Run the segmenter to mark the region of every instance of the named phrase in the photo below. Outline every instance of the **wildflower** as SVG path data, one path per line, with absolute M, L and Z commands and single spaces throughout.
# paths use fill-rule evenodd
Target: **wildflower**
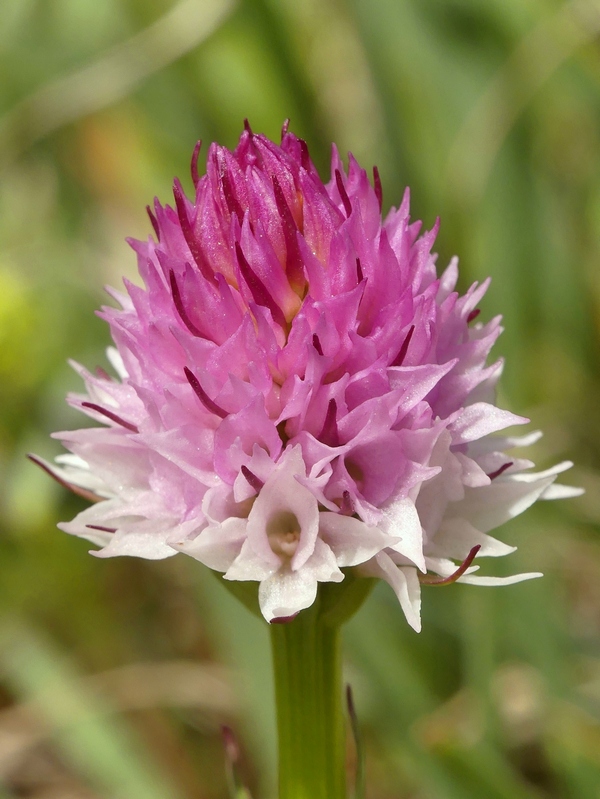
M 521 574 L 505 579 L 474 576 L 473 556 L 502 556 L 514 550 L 488 533 L 538 500 L 575 494 L 576 490 L 553 485 L 566 462 L 540 473 L 531 472 L 532 463 L 506 454 L 511 448 L 532 443 L 538 434 L 517 438 L 496 435 L 527 420 L 494 405 L 494 390 L 503 362 L 485 363 L 501 328 L 499 316 L 484 324 L 475 320 L 488 280 L 458 296 L 456 259 L 438 278 L 432 248 L 439 225 L 420 235 L 421 224 L 409 220 L 409 194 L 381 220 L 381 185 L 375 169 L 373 185 L 351 155 L 347 173 L 334 147 L 330 182 L 322 184 L 303 141 L 284 128 L 280 147 L 246 127 L 234 152 L 212 144 L 204 177 L 197 173 L 198 146 L 192 160 L 193 202 L 175 180 L 173 208 L 156 202 L 150 214 L 156 238 L 132 242 L 144 288 L 125 282 L 127 293 L 109 292 L 121 307 L 102 309 L 116 345 L 107 352 L 118 379 L 76 365 L 87 391 L 68 400 L 100 426 L 56 434 L 69 451 L 51 469 L 58 478 L 96 502 L 60 528 L 99 545 L 98 557 L 127 555 L 160 560 L 182 551 L 232 580 L 257 581 L 261 610 L 267 621 L 291 617 L 314 602 L 320 582 L 341 582 L 348 566 L 385 580 L 392 586 L 412 627 L 420 629 L 420 579 L 490 584 L 528 579 L 537 574 Z

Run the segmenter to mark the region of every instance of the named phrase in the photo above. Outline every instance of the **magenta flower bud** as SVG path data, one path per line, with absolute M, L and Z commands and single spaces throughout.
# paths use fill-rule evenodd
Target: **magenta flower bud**
M 421 234 L 421 224 L 409 220 L 409 195 L 381 221 L 381 184 L 375 172 L 375 187 L 351 155 L 347 172 L 334 147 L 330 182 L 321 182 L 304 143 L 285 128 L 280 146 L 246 128 L 234 152 L 213 144 L 209 149 L 206 174 L 200 178 L 193 158 L 194 198 L 189 200 L 176 180 L 173 207 L 156 202 L 151 216 L 156 238 L 133 243 L 144 288 L 126 283 L 126 294 L 110 291 L 120 308 L 104 308 L 100 315 L 109 323 L 115 345 L 107 351 L 117 379 L 76 366 L 88 392 L 68 399 L 99 426 L 55 434 L 72 453 L 57 457 L 56 477 L 98 501 L 60 528 L 98 544 L 98 557 L 126 555 L 157 559 L 184 552 L 230 580 L 257 581 L 261 611 L 268 621 L 292 617 L 315 601 L 319 582 L 341 582 L 349 566 L 387 581 L 394 589 L 411 626 L 420 628 L 420 572 L 430 582 L 500 583 L 500 579 L 474 576 L 473 557 L 508 555 L 513 549 L 488 533 L 538 500 L 579 493 L 553 483 L 568 462 L 534 474 L 531 462 L 505 453 L 513 447 L 532 443 L 538 434 L 517 438 L 497 434 L 527 420 L 495 406 L 495 387 L 503 363 L 485 363 L 501 328 L 499 316 L 484 324 L 474 318 L 489 281 L 458 295 L 456 259 L 438 277 L 432 250 L 438 226 Z M 522 574 L 503 580 L 511 583 L 537 575 Z

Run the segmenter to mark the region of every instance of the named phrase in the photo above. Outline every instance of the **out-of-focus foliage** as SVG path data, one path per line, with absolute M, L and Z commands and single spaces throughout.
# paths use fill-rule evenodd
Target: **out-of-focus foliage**
M 570 480 L 587 488 L 586 497 L 536 508 L 505 527 L 502 537 L 520 546 L 509 568 L 545 571 L 545 579 L 500 590 L 457 586 L 424 592 L 424 631 L 419 637 L 408 628 L 390 591 L 382 585 L 347 628 L 345 653 L 367 751 L 367 781 L 372 799 L 590 799 L 600 784 L 600 415 L 596 404 L 600 389 L 600 3 L 589 0 L 237 0 L 1 0 L 0 7 L 0 451 L 2 508 L 0 542 L 0 796 L 45 799 L 216 799 L 227 795 L 220 723 L 237 729 L 244 752 L 241 767 L 256 797 L 273 798 L 274 724 L 266 630 L 198 564 L 181 556 L 166 562 L 96 561 L 84 545 L 53 529 L 57 520 L 71 517 L 80 505 L 24 459 L 25 453 L 58 454 L 49 432 L 81 423 L 62 401 L 66 391 L 80 388 L 65 359 L 104 365 L 108 331 L 92 312 L 104 301 L 101 286 L 135 274 L 135 260 L 122 239 L 149 235 L 144 207 L 156 193 L 167 202 L 173 175 L 184 176 L 196 139 L 234 145 L 245 118 L 273 138 L 287 116 L 325 171 L 332 139 L 382 174 L 385 207 L 399 203 L 405 184 L 411 185 L 414 215 L 430 226 L 441 213 L 440 263 L 460 253 L 463 285 L 493 275 L 482 319 L 502 311 L 507 328 L 495 351 L 507 357 L 502 400 L 546 431 L 535 457 L 544 466 L 566 456 L 577 463 Z

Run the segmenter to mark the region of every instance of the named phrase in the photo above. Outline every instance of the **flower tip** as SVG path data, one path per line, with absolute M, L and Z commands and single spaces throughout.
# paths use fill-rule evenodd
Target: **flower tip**
M 346 190 L 342 176 L 340 170 L 336 168 L 335 172 L 335 176 L 336 186 L 338 190 L 347 218 L 351 216 L 352 210 L 352 205 Z
M 27 453 L 26 457 L 50 476 L 60 485 L 86 500 L 90 502 L 99 502 L 102 498 L 93 492 L 87 489 L 68 481 L 57 472 L 54 467 L 38 456 L 32 453 Z
M 158 223 L 157 219 L 150 206 L 151 205 L 146 205 L 146 211 L 152 225 L 154 232 L 156 236 L 157 240 L 160 240 L 160 232 Z
M 420 633 L 422 630 L 422 623 L 420 617 L 415 618 L 411 620 L 412 619 L 407 619 L 407 620 L 409 624 L 416 633 Z
M 173 192 L 174 198 L 176 202 L 182 200 L 184 196 L 184 192 L 182 184 L 179 178 L 175 177 L 173 181 Z
M 196 144 L 192 155 L 191 162 L 191 174 L 194 186 L 197 187 L 200 179 L 198 168 L 198 161 L 200 152 L 202 145 L 202 140 L 198 140 Z
M 374 190 L 379 207 L 380 214 L 382 210 L 382 199 L 383 201 L 382 185 L 378 168 L 375 164 L 373 167 L 373 178 Z

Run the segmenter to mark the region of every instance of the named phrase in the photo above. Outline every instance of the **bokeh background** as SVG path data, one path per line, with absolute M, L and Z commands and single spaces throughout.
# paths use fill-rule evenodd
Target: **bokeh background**
M 542 467 L 567 457 L 577 463 L 568 480 L 587 489 L 583 498 L 544 504 L 505 526 L 502 536 L 520 551 L 489 570 L 543 570 L 545 579 L 499 590 L 459 586 L 424 591 L 424 631 L 418 636 L 409 629 L 389 588 L 381 585 L 345 631 L 345 656 L 365 739 L 370 799 L 583 799 L 600 796 L 600 352 L 600 3 L 590 0 L 199 0 L 0 0 L 0 634 L 0 797 L 42 799 L 222 799 L 227 793 L 220 725 L 227 722 L 239 735 L 244 776 L 255 798 L 274 799 L 275 737 L 266 628 L 234 600 L 202 566 L 182 556 L 163 562 L 92 559 L 86 544 L 54 529 L 81 505 L 24 458 L 29 450 L 50 458 L 60 451 L 49 432 L 81 425 L 62 398 L 80 385 L 65 360 L 104 365 L 109 332 L 93 313 L 107 299 L 101 287 L 135 275 L 135 259 L 123 239 L 150 234 L 144 207 L 156 195 L 168 202 L 174 174 L 189 188 L 188 163 L 196 139 L 234 145 L 246 116 L 255 129 L 276 138 L 285 117 L 305 140 L 325 176 L 331 140 L 381 172 L 386 210 L 411 185 L 413 215 L 430 227 L 439 213 L 443 221 L 437 244 L 441 264 L 460 254 L 463 285 L 493 275 L 482 318 L 503 312 L 506 330 L 494 352 L 507 357 L 500 401 L 546 431 L 533 456 Z

